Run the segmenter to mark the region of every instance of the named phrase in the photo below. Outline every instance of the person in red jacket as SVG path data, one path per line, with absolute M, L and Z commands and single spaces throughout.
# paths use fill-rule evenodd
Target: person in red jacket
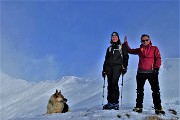
M 160 90 L 158 78 L 159 70 L 161 63 L 161 57 L 159 49 L 155 46 L 152 46 L 152 44 L 149 35 L 145 34 L 144 33 L 141 37 L 141 43 L 140 48 L 132 49 L 129 46 L 127 41 L 127 37 L 125 36 L 124 40 L 124 44 L 125 44 L 128 50 L 128 53 L 137 55 L 139 56 L 139 60 L 137 73 L 136 77 L 137 87 L 136 91 L 137 89 L 136 107 L 132 110 L 139 113 L 143 112 L 142 111 L 143 106 L 144 90 L 144 85 L 147 78 L 151 86 L 153 101 L 156 115 L 157 114 L 165 114 L 165 113 L 162 108 L 161 103 L 160 94 Z

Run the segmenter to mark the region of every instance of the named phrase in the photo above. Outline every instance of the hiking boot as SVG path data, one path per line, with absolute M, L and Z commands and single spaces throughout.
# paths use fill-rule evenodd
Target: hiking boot
M 108 103 L 104 105 L 103 108 L 104 109 L 108 110 L 109 108 L 110 110 L 112 106 L 111 103 Z
M 155 113 L 158 114 L 163 114 L 164 116 L 165 112 L 165 110 L 164 112 L 162 108 L 160 109 L 155 109 Z
M 115 110 L 119 110 L 119 104 L 115 103 L 107 103 L 109 104 L 105 104 L 103 107 L 104 110 L 109 110 L 114 109 Z
M 113 103 L 113 105 L 112 109 L 117 110 L 119 110 L 119 104 L 117 103 Z
M 134 107 L 133 111 L 140 113 L 142 113 L 142 108 Z

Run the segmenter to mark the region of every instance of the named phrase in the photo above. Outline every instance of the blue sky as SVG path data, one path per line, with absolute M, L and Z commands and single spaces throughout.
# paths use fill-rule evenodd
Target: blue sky
M 110 43 L 110 36 L 113 31 L 117 31 L 119 33 L 121 41 L 123 41 L 124 36 L 127 35 L 129 43 L 132 48 L 137 48 L 140 44 L 140 36 L 145 33 L 150 35 L 153 45 L 157 45 L 160 50 L 163 59 L 168 58 L 179 58 L 179 0 L 152 0 L 146 1 L 140 0 L 136 1 L 132 0 L 124 1 L 126 0 L 102 1 L 92 1 L 88 0 L 84 1 L 80 0 L 72 1 L 62 1 L 58 0 L 54 1 L 26 1 L 1 1 L 1 71 L 6 73 L 13 77 L 34 81 L 53 79 L 58 79 L 59 77 L 68 75 L 83 76 L 97 73 L 101 73 L 103 63 L 106 50 Z M 138 57 L 136 56 L 130 55 L 129 65 L 129 69 L 137 68 Z

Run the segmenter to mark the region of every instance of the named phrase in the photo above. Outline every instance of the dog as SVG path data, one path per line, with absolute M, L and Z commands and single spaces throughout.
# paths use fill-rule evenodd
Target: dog
M 46 114 L 58 113 L 62 113 L 69 112 L 70 111 L 69 107 L 66 102 L 67 102 L 67 100 L 61 93 L 61 91 L 58 92 L 57 88 L 56 91 L 50 98 L 48 102 L 47 109 L 47 113 Z

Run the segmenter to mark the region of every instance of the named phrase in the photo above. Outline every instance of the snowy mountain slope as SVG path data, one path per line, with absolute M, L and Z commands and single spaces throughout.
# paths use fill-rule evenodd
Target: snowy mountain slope
M 34 115 L 43 114 L 46 112 L 46 108 L 49 98 L 55 91 L 57 89 L 61 90 L 63 94 L 67 97 L 68 101 L 68 103 L 70 106 L 84 100 L 89 98 L 96 94 L 101 92 L 101 89 L 99 85 L 94 82 L 96 80 L 83 79 L 72 76 L 70 77 L 65 77 L 60 80 L 56 81 L 48 81 L 36 83 L 27 83 L 22 86 L 24 87 L 20 86 L 23 84 L 13 84 L 2 88 L 5 89 L 1 91 L 1 105 L 0 109 L 2 117 L 2 119 L 6 119 L 8 118 L 20 116 L 22 117 Z M 11 83 L 11 80 L 15 81 L 14 79 L 9 77 L 10 76 L 4 75 L 3 76 L 3 72 L 1 77 L 6 77 L 1 79 L 4 81 L 9 78 L 9 83 Z M 13 92 L 16 88 L 18 92 Z M 72 97 L 71 98 L 70 100 L 68 96 Z M 8 95 L 10 95 L 10 100 Z M 93 89 L 90 88 L 93 86 Z M 8 91 L 5 90 L 8 88 Z
M 176 97 L 180 95 L 180 91 L 179 87 L 180 83 L 180 75 L 179 77 L 180 71 L 180 59 L 178 58 L 173 58 L 175 59 L 169 58 L 164 61 L 162 65 L 162 69 L 160 73 L 160 82 L 162 87 L 161 89 L 162 93 L 162 97 L 166 97 L 165 98 L 167 97 L 167 94 L 169 98 L 174 97 Z
M 146 117 L 154 115 L 150 86 L 147 81 L 145 85 L 144 109 L 143 113 L 139 114 L 131 111 L 135 104 L 136 94 L 136 82 L 135 80 L 136 70 L 128 70 L 127 74 L 124 76 L 123 97 L 121 109 L 117 111 L 113 110 L 108 111 L 106 110 L 102 110 L 102 93 L 103 79 L 99 76 L 94 76 L 94 78 L 80 78 L 73 76 L 67 76 L 55 81 L 51 80 L 38 82 L 28 82 L 24 80 L 15 79 L 1 72 L 1 77 L 0 82 L 1 86 L 0 93 L 1 98 L 0 111 L 1 120 L 5 120 L 9 119 L 14 120 L 50 120 L 48 119 L 55 120 L 59 119 L 68 120 L 94 120 L 101 119 L 105 120 L 128 119 L 136 120 L 148 118 Z M 160 74 L 160 83 L 162 99 L 162 104 L 166 112 L 166 116 L 158 116 L 162 119 L 176 119 L 179 114 L 179 106 L 180 102 L 179 97 L 179 63 L 180 59 L 167 59 L 163 63 L 162 71 L 161 69 Z M 56 89 L 61 90 L 64 96 L 68 99 L 68 103 L 72 111 L 64 114 L 54 114 L 50 115 L 42 116 L 46 111 L 46 107 L 50 96 L 54 93 Z M 178 111 L 178 115 L 174 115 L 168 110 L 171 109 Z M 105 94 L 104 103 L 106 103 L 106 99 L 107 91 L 105 87 Z M 119 85 L 121 91 L 121 79 L 120 77 Z

